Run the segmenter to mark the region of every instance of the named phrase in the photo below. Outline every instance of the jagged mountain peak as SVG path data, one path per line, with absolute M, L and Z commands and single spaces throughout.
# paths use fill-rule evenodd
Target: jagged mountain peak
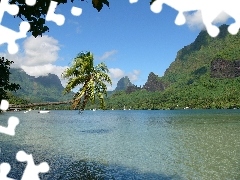
M 124 76 L 126 77 L 123 77 L 118 81 L 117 86 L 115 89 L 117 91 L 122 90 L 126 90 L 128 86 L 134 86 L 131 82 L 128 76 Z
M 148 91 L 153 91 L 151 92 L 158 91 L 162 91 L 164 90 L 164 86 L 162 82 L 160 80 L 158 76 L 159 75 L 157 75 L 152 72 L 150 72 L 148 77 L 147 81 L 143 87 L 145 89 Z
M 11 82 L 16 83 L 20 85 L 21 89 L 15 92 L 12 93 L 17 96 L 22 97 L 30 102 L 44 102 L 48 101 L 52 102 L 63 101 L 71 99 L 74 93 L 66 94 L 68 95 L 63 95 L 63 92 L 64 88 L 62 85 L 60 80 L 57 75 L 49 73 L 48 75 L 44 76 L 35 77 L 33 76 L 29 76 L 26 72 L 21 69 L 15 69 L 14 68 L 10 69 L 10 73 L 11 71 L 10 78 Z

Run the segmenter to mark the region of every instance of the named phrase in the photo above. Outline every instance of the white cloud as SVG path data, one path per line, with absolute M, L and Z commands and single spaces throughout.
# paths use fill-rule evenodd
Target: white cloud
M 124 71 L 118 68 L 109 68 L 110 76 L 111 78 L 116 79 L 122 78 L 124 75 Z
M 109 74 L 110 78 L 112 81 L 112 86 L 109 84 L 107 87 L 107 88 L 109 91 L 114 90 L 116 86 L 119 79 L 123 77 L 124 77 L 125 74 L 124 71 L 118 68 L 109 68 Z
M 21 64 L 21 62 L 23 58 L 18 54 L 12 54 L 4 53 L 0 53 L 1 58 L 2 57 L 6 57 L 5 58 L 11 61 L 14 61 L 14 63 L 10 66 L 14 68 L 19 68 Z
M 12 55 L 8 53 L 1 53 L 1 55 L 3 55 L 7 58 L 14 61 L 13 67 L 30 66 L 34 67 L 35 66 L 39 66 L 52 63 L 56 61 L 58 58 L 58 52 L 60 49 L 59 45 L 57 40 L 53 38 L 48 36 L 44 36 L 35 38 L 31 36 L 26 39 L 23 43 L 23 50 L 18 52 L 17 54 Z
M 24 63 L 25 65 L 32 66 L 45 65 L 43 64 L 51 63 L 55 62 L 58 58 L 58 51 L 60 50 L 59 45 L 57 40 L 51 37 L 45 36 L 35 38 L 32 36 L 25 40 L 23 45 L 24 49 L 24 56 L 25 54 Z
M 66 80 L 61 79 L 61 75 L 63 72 L 67 67 L 68 66 L 58 66 L 51 64 L 53 63 L 60 58 L 58 56 L 58 51 L 60 50 L 60 46 L 57 40 L 51 37 L 44 35 L 45 36 L 35 38 L 31 36 L 26 39 L 23 43 L 23 47 L 22 51 L 18 53 L 13 55 L 6 53 L 0 53 L 0 55 L 5 57 L 10 60 L 13 60 L 14 62 L 11 67 L 16 68 L 21 68 L 29 75 L 37 77 L 46 75 L 49 73 L 56 74 L 60 79 L 63 86 L 65 86 L 66 82 Z
M 112 81 L 112 86 L 108 85 L 108 90 L 110 91 L 115 89 L 118 81 L 123 77 L 128 76 L 131 82 L 134 83 L 137 79 L 138 81 L 138 75 L 139 77 L 140 71 L 138 70 L 133 70 L 132 72 L 126 73 L 122 70 L 118 68 L 109 68 L 109 75 Z
M 196 28 L 201 30 L 204 29 L 205 29 L 205 27 L 203 23 L 202 18 L 201 11 L 196 11 L 192 12 L 188 12 L 184 13 L 186 20 L 186 24 L 192 29 Z M 230 16 L 227 14 L 223 12 L 213 21 L 213 24 L 221 23 L 221 24 L 226 22 L 229 18 Z
M 231 17 L 229 15 L 223 12 L 214 20 L 213 24 L 214 23 L 224 23 Z
M 140 71 L 138 70 L 133 70 L 133 72 L 130 72 L 128 75 L 129 78 L 132 83 L 133 83 L 138 80 L 138 76 L 140 73 Z
M 21 67 L 28 75 L 35 76 L 35 77 L 48 75 L 49 73 L 57 75 L 59 78 L 64 88 L 67 82 L 67 80 L 63 79 L 61 76 L 61 75 L 68 66 L 58 66 L 50 64 L 44 64 L 46 65 L 34 66 L 21 66 Z
M 117 50 L 111 50 L 113 51 L 108 51 L 104 53 L 101 57 L 97 58 L 100 60 L 104 60 L 108 59 L 112 56 L 117 53 Z
M 61 75 L 68 66 L 57 66 L 52 64 L 59 59 L 58 54 L 59 49 L 60 51 L 60 46 L 57 40 L 51 37 L 43 35 L 45 36 L 34 38 L 35 37 L 30 37 L 25 40 L 22 47 L 21 52 L 17 53 L 18 54 L 11 55 L 7 53 L 0 53 L 0 55 L 14 61 L 14 64 L 11 66 L 17 68 L 22 68 L 27 74 L 35 77 L 44 76 L 50 73 L 55 74 L 59 77 L 63 86 L 65 87 L 67 81 L 62 78 L 61 79 Z M 108 90 L 114 90 L 116 86 L 119 79 L 125 76 L 128 76 L 131 82 L 136 81 L 140 72 L 137 70 L 133 70 L 132 72 L 126 73 L 119 68 L 109 68 L 109 75 L 112 81 L 112 87 L 109 83 Z M 104 53 L 101 59 L 107 59 L 111 56 L 118 52 L 114 50 Z
M 186 19 L 186 23 L 190 28 L 194 28 L 203 29 L 204 27 L 204 23 L 203 25 L 201 11 L 196 11 L 192 13 L 184 13 Z
M 50 64 L 44 64 L 46 65 L 34 66 L 21 66 L 22 69 L 28 74 L 32 76 L 36 76 L 35 77 L 47 75 L 48 73 L 55 74 L 60 77 L 63 72 L 67 67 L 68 66 L 58 66 Z

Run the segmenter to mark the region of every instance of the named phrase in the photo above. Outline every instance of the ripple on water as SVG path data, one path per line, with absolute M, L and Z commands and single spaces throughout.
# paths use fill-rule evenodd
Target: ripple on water
M 11 173 L 11 177 L 19 179 L 21 173 L 17 167 L 25 167 L 19 165 L 13 157 L 18 150 L 25 150 L 32 153 L 37 162 L 48 161 L 52 170 L 49 173 L 40 175 L 45 179 L 75 179 L 79 176 L 103 178 L 108 179 L 202 179 L 237 179 L 240 175 L 239 171 L 240 153 L 240 112 L 228 110 L 218 111 L 204 110 L 194 111 L 189 110 L 187 111 L 97 111 L 93 112 L 87 111 L 80 115 L 73 111 L 53 111 L 49 114 L 42 115 L 33 111 L 28 113 L 7 113 L 0 116 L 6 119 L 11 115 L 19 116 L 21 122 L 17 128 L 16 137 L 0 136 L 1 150 L 0 159 L 2 163 L 5 160 L 15 167 Z

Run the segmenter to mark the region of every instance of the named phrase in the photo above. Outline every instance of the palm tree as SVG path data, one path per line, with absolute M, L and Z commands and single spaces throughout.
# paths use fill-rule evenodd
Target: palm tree
M 71 66 L 64 71 L 62 75 L 63 79 L 68 79 L 68 82 L 64 90 L 64 94 L 68 93 L 78 86 L 80 85 L 80 89 L 79 90 L 73 97 L 72 106 L 74 109 L 79 108 L 79 110 L 84 110 L 86 105 L 89 100 L 93 103 L 94 102 L 95 104 L 95 97 L 97 96 L 100 101 L 100 108 L 104 109 L 105 108 L 104 99 L 104 95 L 107 95 L 107 87 L 106 83 L 112 84 L 111 80 L 108 74 L 107 74 L 109 71 L 107 67 L 104 63 L 101 63 L 96 66 L 94 66 L 93 59 L 94 61 L 93 54 L 89 52 L 80 52 L 74 59 Z

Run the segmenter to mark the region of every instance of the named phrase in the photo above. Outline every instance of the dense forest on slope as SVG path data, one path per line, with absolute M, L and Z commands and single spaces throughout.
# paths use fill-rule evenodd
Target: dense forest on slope
M 215 39 L 209 36 L 206 31 L 201 31 L 197 37 L 194 42 L 178 51 L 177 56 L 175 60 L 166 71 L 162 79 L 165 83 L 170 84 L 175 83 L 181 81 L 196 80 L 199 76 L 206 75 L 210 72 L 210 66 L 212 61 L 218 59 L 223 59 L 231 61 L 235 60 L 240 59 L 240 34 L 234 35 L 229 34 L 227 30 L 228 25 L 221 25 L 220 28 L 220 34 Z
M 131 83 L 128 77 L 124 77 L 120 79 L 115 90 L 107 93 L 109 95 L 106 99 L 106 109 L 123 109 L 124 105 L 128 109 L 182 109 L 186 107 L 199 109 L 204 108 L 240 108 L 240 33 L 233 35 L 229 34 L 227 30 L 227 24 L 220 27 L 221 34 L 215 38 L 210 37 L 206 31 L 202 31 L 197 37 L 194 42 L 178 51 L 176 58 L 165 72 L 163 77 L 159 77 L 150 71 L 147 82 L 142 87 L 138 87 Z M 36 78 L 27 75 L 24 71 L 20 70 L 12 69 L 12 81 L 21 85 L 22 89 L 17 91 L 14 95 L 22 98 L 14 101 L 23 102 L 63 101 L 71 99 L 72 95 L 62 96 L 63 87 L 56 75 L 49 74 L 48 76 Z M 97 108 L 97 106 L 89 103 L 87 109 Z M 69 108 L 69 106 L 59 106 L 59 108 Z
M 178 51 L 175 61 L 171 64 L 162 77 L 157 77 L 158 81 L 155 80 L 150 87 L 148 81 L 146 84 L 148 88 L 136 88 L 129 93 L 127 90 L 123 91 L 115 92 L 111 97 L 107 98 L 107 109 L 123 109 L 123 107 L 134 109 L 181 109 L 186 107 L 193 108 L 240 108 L 240 76 L 240 64 L 238 60 L 240 60 L 240 34 L 234 35 L 229 34 L 227 30 L 228 25 L 222 25 L 220 28 L 221 33 L 218 37 L 213 38 L 208 35 L 206 31 L 202 31 L 197 37 L 194 42 Z M 152 82 L 155 76 L 150 73 L 148 77 L 152 76 Z M 158 89 L 156 89 L 156 83 L 157 85 Z
M 72 99 L 72 97 L 74 93 L 66 94 L 68 95 L 63 95 L 63 89 L 64 89 L 59 79 L 56 75 L 52 74 L 48 74 L 48 76 L 41 76 L 36 78 L 25 73 L 23 70 L 19 69 L 10 69 L 11 74 L 10 77 L 10 81 L 19 84 L 21 88 L 15 92 L 11 92 L 10 100 L 13 101 L 14 99 L 19 101 L 19 97 L 25 100 L 25 102 L 55 102 L 68 100 Z

